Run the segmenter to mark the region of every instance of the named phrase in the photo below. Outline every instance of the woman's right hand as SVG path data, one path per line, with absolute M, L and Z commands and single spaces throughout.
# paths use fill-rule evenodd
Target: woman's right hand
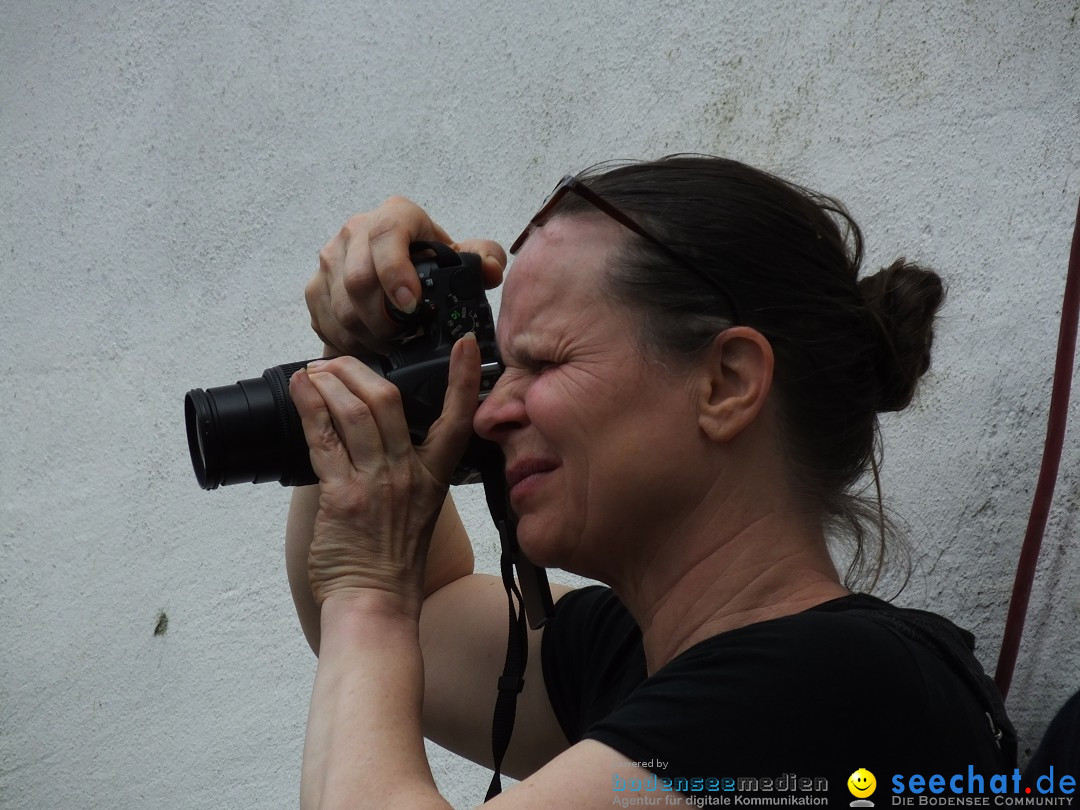
M 385 350 L 386 343 L 400 328 L 387 317 L 383 301 L 385 296 L 399 310 L 410 312 L 415 309 L 421 292 L 418 277 L 410 259 L 409 244 L 414 241 L 437 241 L 450 245 L 455 251 L 478 253 L 482 258 L 482 271 L 486 286 L 490 288 L 500 284 L 507 259 L 505 251 L 496 241 L 475 239 L 456 242 L 417 205 L 404 197 L 391 197 L 375 210 L 350 217 L 338 234 L 320 249 L 318 270 L 306 286 L 305 295 L 313 330 L 322 338 L 328 356 Z

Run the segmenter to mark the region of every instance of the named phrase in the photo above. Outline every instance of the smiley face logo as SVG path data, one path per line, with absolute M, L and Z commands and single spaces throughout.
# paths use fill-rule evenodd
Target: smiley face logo
M 851 794 L 857 798 L 866 798 L 873 794 L 876 788 L 876 778 L 872 773 L 864 768 L 860 768 L 852 773 L 847 782 L 848 788 Z

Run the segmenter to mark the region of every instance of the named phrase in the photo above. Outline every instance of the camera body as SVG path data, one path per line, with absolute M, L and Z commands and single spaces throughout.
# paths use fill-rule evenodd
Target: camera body
M 387 353 L 356 355 L 360 360 L 400 388 L 406 420 L 414 443 L 420 443 L 441 412 L 448 380 L 450 353 L 455 342 L 471 330 L 476 336 L 482 359 L 481 400 L 489 393 L 502 371 L 495 342 L 494 321 L 484 290 L 480 256 L 457 252 L 437 242 L 414 242 L 410 247 L 423 294 L 415 312 L 407 315 L 387 307 L 388 316 L 403 327 Z M 299 417 L 288 393 L 289 378 L 309 360 L 267 368 L 261 377 L 239 381 L 235 385 L 189 391 L 185 399 L 185 415 L 190 456 L 200 486 L 210 491 L 221 485 L 277 481 L 286 487 L 316 483 Z M 467 483 L 480 479 L 478 471 L 467 453 L 451 482 Z

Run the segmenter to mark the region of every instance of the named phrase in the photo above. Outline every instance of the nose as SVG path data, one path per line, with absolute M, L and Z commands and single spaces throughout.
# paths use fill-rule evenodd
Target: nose
M 504 373 L 499 379 L 488 396 L 480 405 L 474 416 L 474 429 L 480 437 L 497 442 L 505 438 L 508 433 L 525 426 L 528 422 L 524 399 L 520 381 L 514 382 L 508 373 Z

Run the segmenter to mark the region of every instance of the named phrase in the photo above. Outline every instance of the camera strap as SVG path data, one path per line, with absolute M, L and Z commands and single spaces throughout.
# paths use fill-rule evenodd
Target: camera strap
M 528 657 L 528 634 L 524 608 L 521 595 L 515 582 L 511 563 L 505 551 L 501 557 L 501 570 L 503 582 L 508 594 L 509 616 L 507 649 L 503 672 L 498 681 L 498 692 L 492 720 L 492 748 L 494 773 L 485 798 L 485 802 L 501 793 L 501 770 L 503 759 L 511 739 L 516 718 L 516 705 L 517 699 L 524 686 L 524 674 Z
M 514 566 L 518 565 L 524 588 L 535 588 L 542 579 L 541 595 L 530 600 L 543 606 L 542 615 L 533 616 L 533 627 L 539 627 L 550 613 L 551 598 L 543 572 L 525 561 L 517 547 L 516 522 L 510 506 L 504 471 L 504 458 L 498 446 L 491 442 L 474 438 L 470 454 L 481 474 L 488 507 L 499 534 L 501 546 L 500 569 L 508 600 L 508 639 L 503 671 L 498 681 L 498 692 L 492 722 L 492 749 L 494 773 L 485 800 L 490 800 L 501 793 L 501 767 L 515 725 L 517 699 L 524 686 L 524 675 L 528 658 L 528 620 L 526 616 L 526 601 L 514 578 Z M 527 571 L 520 570 L 524 561 Z

